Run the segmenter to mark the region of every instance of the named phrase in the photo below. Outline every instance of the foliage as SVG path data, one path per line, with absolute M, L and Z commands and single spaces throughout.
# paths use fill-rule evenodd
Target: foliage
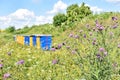
M 120 14 L 111 14 L 107 17 L 102 17 L 106 15 L 101 14 L 94 17 L 88 18 L 83 19 L 81 22 L 75 24 L 76 28 L 67 28 L 64 32 L 62 28 L 63 27 L 67 27 L 67 25 L 60 27 L 57 28 L 52 25 L 47 24 L 45 25 L 35 25 L 26 33 L 29 34 L 40 34 L 44 33 L 47 34 L 49 33 L 55 36 L 53 38 L 52 41 L 52 46 L 53 46 L 50 51 L 44 51 L 40 49 L 36 49 L 36 47 L 31 47 L 19 44 L 13 41 L 14 40 L 8 40 L 8 35 L 12 39 L 12 35 L 4 32 L 0 34 L 0 80 L 119 80 L 120 78 L 120 32 L 119 34 L 120 28 L 120 22 L 119 20 Z
M 27 26 L 26 26 L 22 29 L 18 29 L 13 33 L 16 34 L 21 34 L 26 33 L 32 29 Z
M 11 33 L 15 31 L 15 27 L 13 26 L 9 26 L 8 29 L 7 27 L 5 31 L 9 33 Z
M 73 4 L 69 6 L 68 5 L 67 12 L 67 17 L 68 21 L 72 22 L 77 21 L 78 21 L 77 18 L 78 20 L 78 16 L 80 12 L 79 11 L 79 6 L 77 4 Z
M 90 7 L 86 6 L 85 7 L 85 3 L 81 3 L 83 4 L 79 7 L 77 4 L 73 4 L 69 6 L 68 5 L 67 12 L 67 18 L 69 22 L 72 22 L 79 21 L 85 17 L 93 13 L 91 12 Z
M 65 14 L 59 13 L 53 17 L 53 25 L 56 26 L 61 26 L 61 24 L 65 22 L 67 19 Z

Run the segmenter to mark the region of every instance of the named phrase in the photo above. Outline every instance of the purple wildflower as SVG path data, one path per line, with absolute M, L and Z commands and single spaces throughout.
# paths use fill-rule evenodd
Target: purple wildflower
M 88 24 L 86 24 L 86 27 L 89 28 L 91 26 Z
M 90 36 L 92 36 L 92 32 L 89 32 Z
M 98 20 L 95 20 L 95 23 L 98 24 Z
M 11 54 L 11 52 L 6 53 L 10 56 Z
M 52 64 L 57 64 L 58 62 L 58 60 L 54 59 L 53 61 L 52 59 Z
M 116 19 L 118 18 L 113 16 L 112 19 L 113 21 L 118 20 Z
M 58 47 L 59 50 L 62 46 L 62 44 L 58 44 L 57 48 Z
M 51 51 L 55 51 L 56 49 L 55 48 L 51 48 Z
M 73 37 L 73 36 L 72 32 L 70 35 L 69 33 L 69 37 Z
M 118 48 L 120 48 L 120 44 L 118 44 Z
M 101 52 L 104 52 L 106 50 L 103 48 L 99 48 L 100 53 Z
M 104 52 L 104 56 L 107 56 L 109 54 L 106 52 Z
M 111 27 L 114 29 L 118 27 L 118 24 L 115 24 L 115 25 Z
M 94 41 L 91 43 L 94 45 L 96 45 L 96 42 Z
M 81 33 L 84 31 L 82 30 L 78 31 Z
M 3 75 L 3 79 L 4 77 L 5 79 L 10 77 L 10 74 L 8 73 L 6 73 Z
M 80 37 L 77 35 L 75 35 L 74 38 L 78 39 Z
M 75 50 L 76 51 L 78 51 L 77 47 Z
M 99 53 L 95 56 L 97 56 L 97 58 L 101 58 L 101 55 Z
M 93 38 L 93 41 L 96 42 L 96 38 Z
M 3 59 L 0 59 L 0 62 L 3 62 Z
M 99 26 L 98 29 L 100 31 L 101 31 L 105 28 L 103 26 Z
M 24 60 L 21 60 L 16 63 L 19 65 L 24 64 Z
M 73 49 L 71 53 L 74 54 L 77 52 L 74 50 Z
M 86 38 L 86 34 L 84 34 L 83 37 Z
M 0 69 L 4 68 L 3 67 L 3 64 L 0 64 Z
M 70 46 L 66 46 L 67 49 L 70 49 Z
M 94 31 L 97 29 L 93 28 L 93 32 Z
M 96 24 L 97 29 L 100 25 L 98 24 Z
M 113 67 L 117 67 L 119 65 L 115 62 L 111 65 L 113 65 Z
M 98 20 L 96 20 L 95 23 L 97 28 L 100 26 L 98 22 Z

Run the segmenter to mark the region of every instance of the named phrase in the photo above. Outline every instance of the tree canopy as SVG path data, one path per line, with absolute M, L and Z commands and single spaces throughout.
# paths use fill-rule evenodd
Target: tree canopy
M 67 20 L 67 18 L 65 14 L 59 13 L 58 14 L 54 16 L 53 21 L 53 25 L 56 26 L 61 26 L 61 24 Z
M 8 29 L 7 27 L 5 31 L 10 33 L 15 31 L 15 27 L 13 26 L 9 26 Z
M 82 3 L 80 7 L 78 4 L 73 4 L 67 7 L 66 11 L 66 15 L 64 14 L 62 14 L 60 13 L 54 16 L 53 21 L 54 26 L 61 26 L 62 23 L 66 21 L 68 22 L 66 23 L 69 23 L 79 21 L 85 17 L 93 13 L 92 12 L 90 9 L 90 7 L 85 5 L 85 3 Z

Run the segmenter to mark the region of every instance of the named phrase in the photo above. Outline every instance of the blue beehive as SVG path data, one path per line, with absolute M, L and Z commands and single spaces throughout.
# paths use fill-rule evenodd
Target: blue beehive
M 40 35 L 40 45 L 43 50 L 50 50 L 52 43 L 52 36 L 50 35 Z
M 16 41 L 16 35 L 13 36 L 14 41 Z
M 30 45 L 30 36 L 25 35 L 24 38 L 24 44 L 26 45 Z
M 37 37 L 34 35 L 32 36 L 33 44 L 32 42 L 33 46 L 36 46 L 37 43 L 36 42 Z

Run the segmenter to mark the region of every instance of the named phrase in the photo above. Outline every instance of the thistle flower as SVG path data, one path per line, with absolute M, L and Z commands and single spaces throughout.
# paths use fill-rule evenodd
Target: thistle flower
M 104 52 L 104 56 L 107 56 L 109 54 L 106 52 Z
M 112 19 L 113 21 L 118 20 L 116 19 L 118 18 L 113 16 Z
M 115 62 L 111 65 L 113 65 L 113 67 L 117 67 L 119 65 Z
M 62 46 L 62 44 L 58 44 L 57 48 L 60 49 Z
M 118 24 L 116 24 L 111 27 L 114 29 L 118 27 Z
M 73 36 L 72 32 L 70 35 L 69 33 L 69 37 L 73 37 Z
M 78 31 L 81 33 L 84 31 L 82 30 Z
M 93 32 L 94 31 L 97 29 L 93 28 Z
M 86 38 L 86 34 L 84 34 L 83 37 Z
M 0 64 L 0 69 L 4 68 L 3 67 L 3 64 Z
M 97 56 L 97 58 L 101 58 L 101 55 L 99 53 L 95 56 Z
M 9 73 L 5 73 L 3 76 L 3 78 L 7 79 L 8 77 L 9 79 L 10 75 Z
M 78 39 L 80 37 L 77 35 L 75 35 L 74 38 Z
M 96 45 L 96 42 L 94 41 L 91 43 L 94 45 Z
M 19 65 L 24 64 L 24 60 L 21 60 L 16 63 Z
M 96 25 L 98 22 L 98 20 L 95 20 Z
M 6 53 L 10 56 L 11 54 L 11 52 Z
M 0 59 L 0 62 L 3 62 L 3 59 Z
M 71 53 L 74 54 L 77 52 L 74 50 L 73 49 Z
M 86 27 L 89 28 L 91 26 L 88 24 L 86 24 Z
M 120 44 L 118 44 L 118 48 L 120 48 Z
M 58 60 L 54 59 L 53 61 L 52 59 L 52 64 L 57 64 L 58 62 Z
M 51 48 L 51 51 L 55 51 L 56 49 L 55 48 Z
M 70 46 L 66 46 L 67 49 L 70 49 Z
M 100 53 L 101 52 L 104 52 L 106 50 L 103 48 L 99 48 Z
M 93 38 L 93 41 L 96 42 L 96 38 Z
M 103 26 L 99 26 L 98 29 L 100 31 L 101 31 L 105 28 Z
M 89 35 L 92 36 L 92 32 L 89 32 Z

